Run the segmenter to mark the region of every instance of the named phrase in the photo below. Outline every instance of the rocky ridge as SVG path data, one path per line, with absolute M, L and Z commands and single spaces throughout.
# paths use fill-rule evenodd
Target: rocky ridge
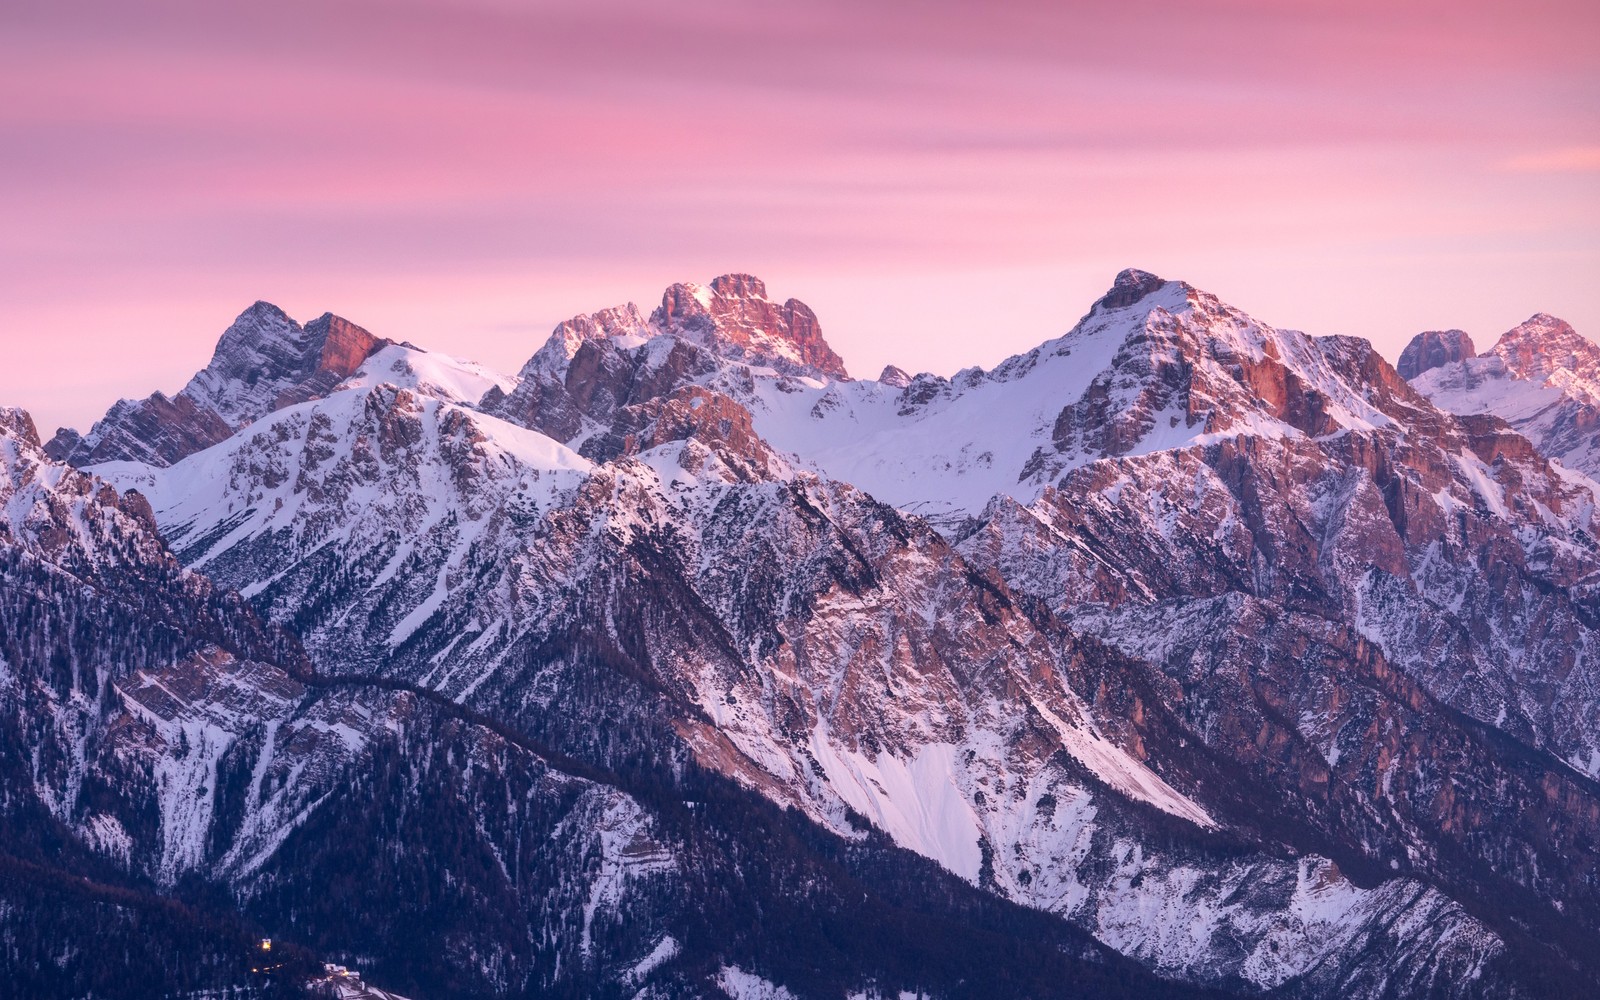
M 1540 313 L 1504 334 L 1486 354 L 1439 367 L 1416 378 L 1415 386 L 1439 407 L 1456 413 L 1497 417 L 1528 439 L 1544 455 L 1590 477 L 1600 476 L 1600 346 L 1577 333 L 1568 323 Z
M 1276 330 L 1184 283 L 1127 270 L 1069 333 L 987 371 L 845 382 L 811 321 L 746 277 L 673 287 L 648 321 L 631 305 L 563 323 L 514 379 L 391 346 L 326 391 L 271 411 L 211 449 L 171 464 L 110 462 L 94 470 L 144 495 L 181 562 L 246 595 L 261 616 L 295 634 L 322 671 L 436 696 L 584 765 L 669 786 L 686 766 L 735 784 L 846 843 L 884 837 L 989 893 L 1044 910 L 1164 975 L 1249 996 L 1537 995 L 1552 982 L 1592 982 L 1596 876 L 1595 487 L 1496 420 L 1438 410 L 1363 341 Z M 721 962 L 785 982 L 771 953 Z
M 172 398 L 158 392 L 141 401 L 121 400 L 86 434 L 61 428 L 45 449 L 52 458 L 80 466 L 120 460 L 140 461 L 163 467 L 225 439 L 236 430 L 272 410 L 326 394 L 380 348 L 392 343 L 328 312 L 302 327 L 274 305 L 259 301 L 243 312 L 224 333 L 209 364 Z
M 1 921 L 8 943 L 0 970 L 38 995 L 75 995 L 87 981 L 106 996 L 137 996 L 149 983 L 99 977 L 69 957 L 130 935 L 141 955 L 156 946 L 158 928 L 128 902 L 173 913 L 190 948 L 209 921 L 245 921 L 279 937 L 274 951 L 314 975 L 304 947 L 386 983 L 481 995 L 533 993 L 584 996 L 651 991 L 670 996 L 706 995 L 722 963 L 757 964 L 787 979 L 814 966 L 763 952 L 750 932 L 758 923 L 860 943 L 835 952 L 834 981 L 935 986 L 997 968 L 1008 948 L 1039 948 L 1039 965 L 999 976 L 1030 995 L 1055 995 L 1063 982 L 1107 992 L 1136 982 L 1147 996 L 1198 995 L 1163 983 L 1080 934 L 1007 906 L 931 867 L 909 868 L 886 843 L 857 843 L 841 861 L 839 843 L 678 758 L 672 786 L 655 786 L 644 772 L 613 773 L 556 752 L 525 733 L 422 687 L 385 677 L 320 675 L 298 645 L 170 555 L 139 498 L 45 457 L 25 413 L 0 410 L 0 578 L 0 725 Z M 163 953 L 159 982 L 205 990 L 261 989 L 252 936 L 233 932 L 205 951 Z M 24 963 L 37 915 L 16 906 L 41 891 L 60 909 L 64 884 L 81 895 L 86 873 L 119 883 L 96 891 L 123 904 L 120 919 L 88 902 L 77 930 L 50 924 L 40 962 Z M 941 961 L 950 964 L 955 933 L 979 926 L 988 937 L 939 972 L 910 928 L 946 943 Z M 191 895 L 198 884 L 212 887 L 202 912 L 139 893 Z M 870 941 L 889 942 L 887 965 Z

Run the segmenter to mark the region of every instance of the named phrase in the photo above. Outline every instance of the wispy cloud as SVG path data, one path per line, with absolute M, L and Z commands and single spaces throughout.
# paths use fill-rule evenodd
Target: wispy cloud
M 1600 172 L 1600 146 L 1589 146 L 1553 150 L 1519 156 L 1506 161 L 1505 168 L 1510 171 L 1521 173 L 1579 173 Z

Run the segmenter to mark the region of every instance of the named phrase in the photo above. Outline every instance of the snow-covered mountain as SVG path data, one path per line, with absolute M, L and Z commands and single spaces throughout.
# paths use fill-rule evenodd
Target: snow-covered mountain
M 1070 331 L 987 371 L 850 380 L 803 303 L 772 301 L 749 275 L 670 287 L 648 319 L 633 305 L 563 322 L 514 377 L 375 337 L 327 361 L 332 320 L 302 327 L 259 305 L 181 396 L 227 425 L 209 448 L 185 420 L 139 421 L 115 409 L 71 452 L 188 584 L 230 602 L 271 651 L 211 643 L 148 658 L 115 685 L 148 807 L 183 818 L 179 837 L 63 812 L 92 851 L 165 883 L 190 870 L 227 888 L 253 918 L 281 921 L 308 907 L 302 873 L 335 871 L 349 860 L 323 842 L 352 810 L 387 831 L 378 841 L 421 859 L 428 851 L 418 781 L 445 796 L 427 823 L 483 845 L 494 865 L 447 868 L 452 891 L 508 899 L 528 923 L 481 928 L 473 917 L 430 911 L 445 927 L 473 927 L 470 947 L 421 942 L 403 961 L 399 936 L 374 935 L 402 993 L 439 981 L 420 964 L 431 958 L 487 990 L 580 990 L 597 982 L 647 995 L 970 994 L 908 973 L 894 956 L 930 947 L 980 962 L 980 923 L 1020 950 L 1034 972 L 1071 962 L 1137 976 L 1142 991 L 1215 989 L 1240 996 L 1523 996 L 1600 981 L 1599 488 L 1501 422 L 1451 412 L 1410 386 L 1366 341 L 1316 338 L 1256 321 L 1214 295 L 1128 270 Z M 822 921 L 844 935 L 799 947 L 728 934 L 732 890 L 763 915 L 752 927 Z M 1484 359 L 1441 335 L 1413 352 L 1417 383 Z M 872 908 L 922 906 L 945 937 Z M 42 476 L 94 484 L 27 448 Z M 536 879 L 509 861 L 537 841 Z M 858 935 L 872 920 L 891 928 L 874 948 Z M 1035 979 L 995 995 L 1045 995 Z
M 1545 456 L 1592 477 L 1600 477 L 1600 346 L 1577 333 L 1568 323 L 1540 313 L 1502 335 L 1494 347 L 1481 356 L 1468 356 L 1417 375 L 1414 386 L 1441 408 L 1460 414 L 1484 414 L 1499 417 L 1532 442 Z
M 666 722 L 645 736 L 663 752 L 671 783 L 641 765 L 613 772 L 568 756 L 493 718 L 393 678 L 320 674 L 293 637 L 263 624 L 239 598 L 179 564 L 160 537 L 141 496 L 49 460 L 26 413 L 0 410 L 0 741 L 0 929 L 0 975 L 30 995 L 147 996 L 151 985 L 201 994 L 263 988 L 256 934 L 277 935 L 272 969 L 324 979 L 308 952 L 366 971 L 374 981 L 426 987 L 442 995 L 704 995 L 724 965 L 758 966 L 785 979 L 816 973 L 807 953 L 770 953 L 763 943 L 771 932 L 835 940 L 824 980 L 878 996 L 975 980 L 1017 953 L 1036 952 L 1037 963 L 1000 977 L 1030 995 L 1065 995 L 1066 983 L 1106 992 L 1134 983 L 1144 996 L 1189 996 L 1071 928 L 1001 901 L 879 840 L 840 841 L 673 753 Z M 973 926 L 986 928 L 980 941 L 961 939 Z
M 141 401 L 122 399 L 86 434 L 62 428 L 46 447 L 51 457 L 79 465 L 127 459 L 163 466 L 225 439 L 238 428 L 277 408 L 321 395 L 352 373 L 375 351 L 388 343 L 330 312 L 301 327 L 274 305 L 259 301 L 243 312 L 222 335 L 211 362 L 172 398 L 158 392 Z
M 650 820 L 642 806 L 620 790 L 562 770 L 526 746 L 417 693 L 370 685 L 330 685 L 310 671 L 296 640 L 265 627 L 237 597 L 177 563 L 159 536 L 144 499 L 47 459 L 25 413 L 0 412 L 0 565 L 5 580 L 0 682 L 8 824 L 4 852 L 11 858 L 69 834 L 132 882 L 169 890 L 199 875 L 227 887 L 260 918 L 287 907 L 300 937 L 323 948 L 384 942 L 403 958 L 418 940 L 409 922 L 432 920 L 490 895 L 513 905 L 501 927 L 452 927 L 457 955 L 433 946 L 418 961 L 452 973 L 471 990 L 520 988 L 535 967 L 582 960 L 594 919 L 625 899 L 634 885 L 672 870 L 672 854 L 648 839 Z M 349 891 L 334 883 L 358 877 L 382 921 L 348 941 Z M 536 940 L 543 927 L 580 927 L 585 935 Z M 433 810 L 422 830 L 395 823 L 419 808 Z M 490 864 L 462 885 L 451 866 Z M 57 981 L 42 980 L 56 990 L 71 982 L 76 970 L 63 964 Z M 55 943 L 67 953 L 94 946 L 88 939 Z M 423 848 L 415 839 L 429 830 L 443 838 Z M 6 907 L 7 926 L 27 915 Z

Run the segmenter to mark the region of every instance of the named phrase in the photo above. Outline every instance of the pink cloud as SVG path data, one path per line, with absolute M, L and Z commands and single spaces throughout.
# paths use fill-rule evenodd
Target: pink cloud
M 1592 147 L 1579 147 L 1519 155 L 1506 162 L 1507 169 L 1515 172 L 1538 173 L 1600 172 L 1600 146 Z

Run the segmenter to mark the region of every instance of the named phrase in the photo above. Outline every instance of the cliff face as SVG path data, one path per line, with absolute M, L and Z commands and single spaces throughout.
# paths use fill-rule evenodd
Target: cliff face
M 1396 368 L 1402 378 L 1412 380 L 1426 371 L 1474 357 L 1476 353 L 1471 337 L 1462 330 L 1430 331 L 1418 334 L 1410 341 L 1400 356 Z

